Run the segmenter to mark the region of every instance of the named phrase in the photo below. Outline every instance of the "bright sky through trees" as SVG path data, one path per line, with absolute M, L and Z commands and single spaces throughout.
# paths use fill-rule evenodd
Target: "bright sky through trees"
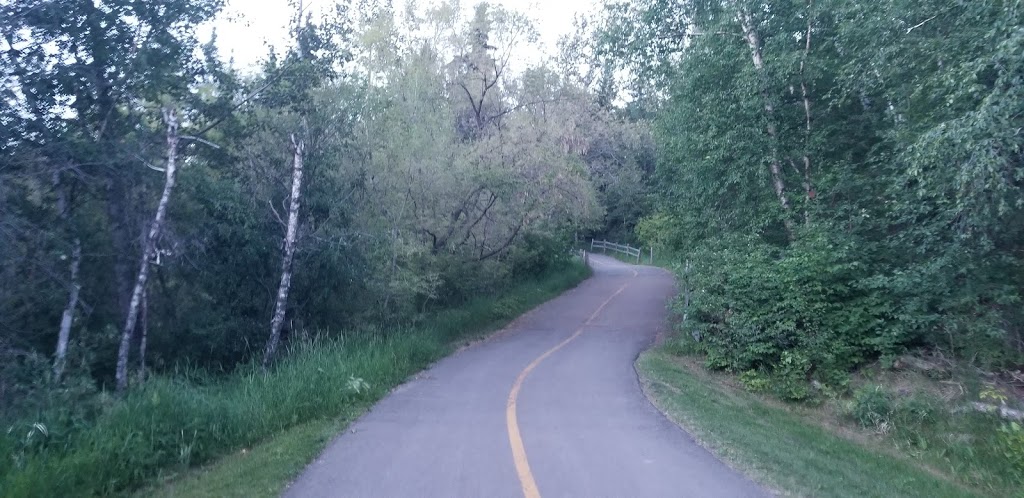
M 249 68 L 266 56 L 268 43 L 280 50 L 284 45 L 287 38 L 287 25 L 292 13 L 288 0 L 227 0 L 227 6 L 211 27 L 206 27 L 204 32 L 216 28 L 221 53 L 225 58 L 233 57 L 237 68 Z M 553 54 L 559 37 L 572 31 L 574 16 L 590 12 L 598 4 L 598 0 L 562 0 L 555 2 L 540 2 L 536 0 L 492 0 L 490 3 L 525 13 L 533 20 L 548 54 Z M 334 4 L 333 0 L 306 0 L 307 7 L 318 11 Z M 528 60 L 540 58 L 545 54 L 522 54 Z M 467 1 L 463 6 L 468 13 L 477 2 Z M 434 2 L 418 2 L 421 7 Z

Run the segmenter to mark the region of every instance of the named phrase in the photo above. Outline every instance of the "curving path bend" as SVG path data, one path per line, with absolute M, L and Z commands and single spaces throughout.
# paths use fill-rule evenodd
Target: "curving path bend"
M 671 274 L 656 268 L 624 264 L 610 257 L 592 255 L 593 278 L 521 317 L 493 337 L 450 356 L 395 390 L 330 444 L 326 449 L 283 494 L 288 497 L 685 497 L 729 497 L 768 496 L 767 492 L 711 455 L 653 407 L 642 393 L 633 365 L 638 353 L 650 346 L 666 320 L 666 302 L 675 290 Z

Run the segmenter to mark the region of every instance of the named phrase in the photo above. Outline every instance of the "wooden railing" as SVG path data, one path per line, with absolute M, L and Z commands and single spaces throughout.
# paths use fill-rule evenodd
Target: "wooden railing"
M 593 240 L 592 238 L 591 252 L 595 252 L 595 250 L 601 250 L 603 254 L 610 250 L 632 257 L 636 259 L 636 264 L 640 263 L 643 252 L 640 248 L 635 248 L 628 245 L 619 244 L 603 240 Z M 651 261 L 653 262 L 653 247 L 650 254 Z

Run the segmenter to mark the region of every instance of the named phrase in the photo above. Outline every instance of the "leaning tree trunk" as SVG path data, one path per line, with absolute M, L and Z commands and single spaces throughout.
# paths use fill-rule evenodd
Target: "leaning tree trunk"
M 69 287 L 67 304 L 62 314 L 58 334 L 58 339 L 55 352 L 53 370 L 55 380 L 60 380 L 63 374 L 66 363 L 66 357 L 75 310 L 78 304 L 81 287 L 79 280 L 79 272 L 81 260 L 81 242 L 79 237 L 75 236 L 73 240 L 72 252 L 69 264 Z M 69 217 L 69 205 L 68 192 L 61 184 L 59 171 L 54 173 L 54 186 L 58 192 L 58 214 L 62 221 L 66 224 Z
M 150 261 L 156 252 L 156 244 L 165 222 L 167 207 L 175 184 L 177 169 L 177 152 L 179 140 L 177 116 L 174 110 L 164 110 L 164 118 L 167 128 L 166 138 L 167 142 L 167 161 L 165 173 L 165 185 L 155 215 L 144 243 L 142 259 L 132 293 L 119 347 L 115 379 L 117 390 L 122 393 L 128 386 L 128 364 L 130 347 L 138 319 L 149 272 Z
M 762 92 L 764 103 L 764 109 L 768 124 L 767 132 L 772 142 L 771 147 L 771 157 L 769 166 L 773 187 L 784 214 L 784 222 L 788 234 L 792 239 L 792 222 L 789 218 L 790 206 L 782 173 L 782 169 L 779 158 L 777 129 L 774 119 L 775 111 L 766 87 Z M 753 64 L 756 70 L 762 77 L 767 78 L 763 57 L 760 37 L 752 17 L 748 11 L 741 9 L 738 14 L 739 19 L 744 38 L 747 42 L 751 50 Z
M 81 240 L 75 237 L 70 264 L 70 277 L 68 302 L 63 312 L 60 324 L 54 364 L 54 380 L 59 380 L 62 376 L 65 367 L 67 350 L 70 338 L 70 333 L 75 310 L 78 303 L 81 286 L 78 280 L 81 257 Z
M 294 155 L 293 159 L 292 178 L 288 217 L 281 267 L 281 275 L 280 282 L 271 323 L 270 335 L 267 342 L 262 363 L 265 368 L 269 365 L 275 354 L 280 342 L 281 329 L 283 325 L 292 276 L 292 265 L 294 257 L 299 219 L 299 211 L 301 199 L 301 190 L 303 171 L 303 162 L 304 142 L 293 135 L 292 140 Z

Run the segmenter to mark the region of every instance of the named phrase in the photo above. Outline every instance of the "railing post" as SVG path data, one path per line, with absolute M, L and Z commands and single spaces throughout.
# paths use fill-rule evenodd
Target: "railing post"
M 691 298 L 690 275 L 692 267 L 689 259 L 686 259 L 684 267 L 681 282 L 683 289 L 683 313 L 682 320 L 680 324 L 680 328 L 685 330 L 690 309 Z M 691 330 L 691 335 L 696 342 L 701 342 L 701 336 L 699 331 L 695 329 Z
M 592 238 L 591 245 L 591 252 L 593 251 L 594 247 L 595 239 Z
M 651 246 L 650 249 L 650 257 L 649 264 L 653 266 L 653 246 Z

